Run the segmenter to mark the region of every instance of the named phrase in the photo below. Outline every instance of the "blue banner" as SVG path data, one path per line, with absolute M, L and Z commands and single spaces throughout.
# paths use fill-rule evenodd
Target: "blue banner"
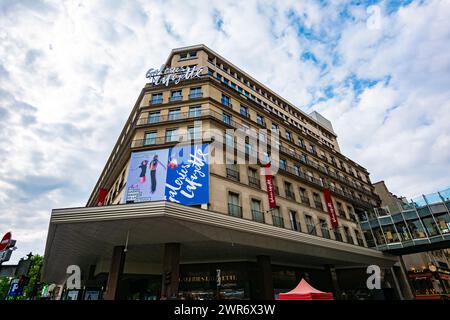
M 130 161 L 126 186 L 123 202 L 129 203 L 151 201 L 165 200 L 186 205 L 191 205 L 204 204 L 209 202 L 209 165 L 208 144 L 190 145 L 178 146 L 167 149 L 152 150 L 132 153 Z
M 167 170 L 166 187 L 166 200 L 188 205 L 209 203 L 209 169 L 208 144 L 202 145 L 189 145 L 177 147 L 169 149 L 169 161 Z

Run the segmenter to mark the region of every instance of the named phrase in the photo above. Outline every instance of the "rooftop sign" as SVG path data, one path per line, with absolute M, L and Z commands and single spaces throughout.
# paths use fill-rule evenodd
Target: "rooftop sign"
M 171 68 L 164 65 L 162 65 L 160 69 L 151 68 L 147 71 L 146 76 L 150 81 L 151 84 L 156 85 L 160 85 L 162 84 L 168 86 L 170 82 L 177 84 L 184 80 L 187 80 L 196 78 L 200 78 L 204 67 L 199 67 L 195 66 L 191 67 L 187 66 L 183 67 L 175 67 Z

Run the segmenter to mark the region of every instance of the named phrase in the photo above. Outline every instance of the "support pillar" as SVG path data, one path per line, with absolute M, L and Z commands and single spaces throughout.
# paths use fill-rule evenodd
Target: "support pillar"
M 114 300 L 118 299 L 119 287 L 120 282 L 123 272 L 126 254 L 124 250 L 126 248 L 123 246 L 115 246 L 113 249 L 113 254 L 111 259 L 111 263 L 108 276 L 107 287 L 104 297 L 105 300 Z
M 400 276 L 402 281 L 401 282 L 403 285 L 404 291 L 403 289 L 403 294 L 406 300 L 411 300 L 415 299 L 415 293 L 413 289 L 413 287 L 408 276 L 408 273 L 402 256 L 399 256 L 400 268 Z
M 170 297 L 175 297 L 178 295 L 179 279 L 179 272 L 180 250 L 180 243 L 165 243 L 164 246 L 163 269 L 162 284 L 161 297 L 172 298 Z
M 329 273 L 333 289 L 334 297 L 336 300 L 340 300 L 342 298 L 337 276 L 336 270 L 334 266 L 332 265 L 325 265 L 325 268 L 328 273 Z
M 274 298 L 273 280 L 272 273 L 270 257 L 268 256 L 257 256 L 257 263 L 258 275 L 257 280 L 258 278 L 259 294 L 260 296 L 257 298 L 264 300 L 273 300 Z

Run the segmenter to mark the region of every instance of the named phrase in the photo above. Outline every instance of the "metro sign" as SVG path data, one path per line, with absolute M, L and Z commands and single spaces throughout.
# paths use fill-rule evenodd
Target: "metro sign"
M 11 242 L 11 236 L 12 238 L 11 232 L 7 232 L 3 237 L 0 243 L 0 252 L 5 250 L 6 249 L 7 249 Z

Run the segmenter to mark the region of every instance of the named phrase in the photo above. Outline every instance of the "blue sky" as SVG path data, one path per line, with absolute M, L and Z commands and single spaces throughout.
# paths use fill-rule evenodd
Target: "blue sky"
M 11 230 L 19 248 L 13 256 L 15 261 L 30 251 L 43 253 L 51 208 L 84 206 L 145 80 L 145 73 L 149 67 L 159 67 L 174 47 L 204 43 L 307 112 L 317 110 L 332 121 L 343 153 L 367 168 L 373 181 L 384 180 L 394 193 L 411 197 L 441 189 L 450 184 L 450 30 L 450 1 L 422 1 L 234 1 L 34 1 L 2 0 L 0 7 L 0 233 Z

